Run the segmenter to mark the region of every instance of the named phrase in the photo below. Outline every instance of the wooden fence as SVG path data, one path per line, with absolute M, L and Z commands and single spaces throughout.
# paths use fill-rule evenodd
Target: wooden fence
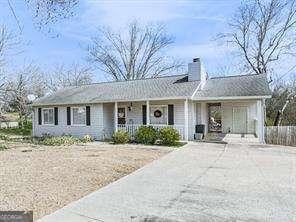
M 269 127 L 265 127 L 265 137 L 266 143 L 273 144 L 283 145 L 290 146 L 296 146 L 296 126 L 267 126 Z

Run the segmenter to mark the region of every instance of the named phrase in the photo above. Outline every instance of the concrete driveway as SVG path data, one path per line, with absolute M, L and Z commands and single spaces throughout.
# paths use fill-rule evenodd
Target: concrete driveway
M 107 221 L 118 222 L 123 221 L 134 222 L 167 221 L 165 222 L 182 221 L 246 221 L 250 222 L 261 221 L 296 221 L 296 148 L 265 145 L 227 144 L 229 145 L 202 143 L 194 143 L 175 151 L 121 179 L 63 208 L 52 214 L 41 219 L 42 222 L 66 222 Z

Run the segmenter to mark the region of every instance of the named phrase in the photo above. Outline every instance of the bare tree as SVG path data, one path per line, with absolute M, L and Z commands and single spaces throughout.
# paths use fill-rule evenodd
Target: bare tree
M 272 93 L 272 98 L 268 100 L 266 104 L 267 108 L 267 123 L 270 125 L 274 125 L 276 126 L 284 124 L 292 125 L 296 125 L 296 117 L 295 113 L 296 107 L 296 75 L 294 74 L 287 80 L 283 81 L 279 80 L 275 81 L 277 83 L 273 86 Z
M 5 103 L 5 99 L 8 92 L 7 78 L 5 74 L 4 68 L 8 57 L 11 54 L 16 54 L 20 52 L 17 47 L 20 43 L 20 38 L 16 35 L 4 25 L 0 25 L 0 114 L 2 111 L 2 107 L 3 107 Z
M 92 43 L 88 48 L 88 54 L 89 60 L 95 64 L 97 68 L 105 73 L 114 80 L 125 80 L 138 79 L 150 77 L 156 77 L 160 75 L 166 74 L 170 71 L 180 68 L 181 64 L 173 60 L 167 56 L 165 56 L 165 51 L 173 42 L 173 38 L 167 34 L 163 25 L 149 25 L 145 27 L 141 27 L 138 23 L 134 22 L 128 25 L 126 32 L 115 32 L 108 28 L 104 28 L 100 29 L 98 35 L 92 39 Z
M 60 88 L 71 86 L 77 86 L 92 83 L 93 79 L 93 74 L 91 68 L 87 66 L 82 66 L 76 63 L 71 66 L 71 68 L 66 68 L 64 64 L 56 66 L 55 70 L 54 70 L 53 74 L 48 77 L 47 86 L 50 90 L 51 91 L 55 91 L 59 89 Z
M 50 26 L 56 23 L 61 20 L 69 18 L 75 15 L 76 10 L 76 6 L 78 6 L 79 0 L 27 0 L 23 1 L 26 2 L 28 7 L 32 12 L 35 26 L 40 30 L 46 30 L 49 34 L 53 31 Z M 23 29 L 20 19 L 19 19 L 13 3 L 11 0 L 6 0 L 12 15 L 13 16 L 21 33 Z
M 17 35 L 16 35 L 11 31 L 4 25 L 0 25 L 0 67 L 2 67 L 5 63 L 6 56 L 12 51 L 12 49 L 16 48 L 16 46 L 20 44 L 20 40 Z
M 34 21 L 37 28 L 40 30 L 44 28 L 49 32 L 51 32 L 51 30 L 50 25 L 54 24 L 59 21 L 65 19 L 72 17 L 75 13 L 75 9 L 79 2 L 79 0 L 26 0 L 26 1 L 33 12 Z
M 264 1 L 258 0 L 251 0 L 243 3 L 233 18 L 230 24 L 231 32 L 229 33 L 220 34 L 220 37 L 226 38 L 229 43 L 231 43 L 238 48 L 239 52 L 243 59 L 246 69 L 257 74 L 270 74 L 271 70 L 271 64 L 285 55 L 295 54 L 296 38 L 295 32 L 296 24 L 296 9 L 295 0 L 268 0 Z
M 26 122 L 27 117 L 30 112 L 29 105 L 32 102 L 28 96 L 32 95 L 36 98 L 43 96 L 46 92 L 46 85 L 41 72 L 38 66 L 30 64 L 20 70 L 16 71 L 16 77 L 7 81 L 5 85 L 5 91 L 3 99 L 4 102 L 9 105 L 10 109 L 18 112 L 19 116 L 20 127 L 22 127 L 25 120 Z
M 267 74 L 271 79 L 270 84 L 272 81 L 272 66 L 275 62 L 288 56 L 295 56 L 296 51 L 296 5 L 295 0 L 268 0 L 264 1 L 258 0 L 251 0 L 243 3 L 233 18 L 230 24 L 231 32 L 222 34 L 219 37 L 226 38 L 227 42 L 233 44 L 238 50 L 238 52 L 242 59 L 246 71 L 253 72 L 257 74 Z M 286 95 L 285 103 L 279 108 L 276 116 L 274 122 L 277 125 L 281 123 L 282 115 L 289 103 L 295 96 L 295 90 L 290 93 L 284 94 L 281 95 Z M 289 73 L 293 73 L 291 69 Z

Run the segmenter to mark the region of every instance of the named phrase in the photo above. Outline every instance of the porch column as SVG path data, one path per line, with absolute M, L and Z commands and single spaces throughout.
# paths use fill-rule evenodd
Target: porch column
M 115 133 L 118 129 L 118 104 L 116 101 L 114 104 L 114 127 Z
M 208 132 L 208 121 L 209 117 L 208 114 L 208 110 L 207 103 L 201 103 L 201 123 L 205 125 L 204 134 L 204 136 L 206 136 Z
M 146 124 L 149 125 L 150 125 L 150 102 L 148 99 L 146 102 Z
M 264 114 L 264 102 L 262 100 L 258 100 L 257 103 L 257 126 L 254 126 L 258 128 L 256 129 L 255 129 L 260 142 L 263 143 L 264 143 L 264 120 L 265 122 L 264 117 L 265 119 Z
M 188 134 L 189 130 L 188 126 L 189 128 L 189 118 L 188 109 L 189 111 L 188 106 L 188 100 L 187 98 L 184 102 L 184 138 L 187 142 L 188 140 L 189 136 Z

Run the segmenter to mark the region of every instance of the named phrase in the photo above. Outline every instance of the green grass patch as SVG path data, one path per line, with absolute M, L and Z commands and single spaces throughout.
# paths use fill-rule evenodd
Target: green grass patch
M 181 142 L 179 141 L 171 145 L 159 143 L 154 144 L 158 146 L 163 146 L 175 148 L 180 148 L 188 143 L 186 142 Z
M 179 148 L 187 144 L 187 142 L 175 142 L 177 143 L 172 146 L 173 147 Z

